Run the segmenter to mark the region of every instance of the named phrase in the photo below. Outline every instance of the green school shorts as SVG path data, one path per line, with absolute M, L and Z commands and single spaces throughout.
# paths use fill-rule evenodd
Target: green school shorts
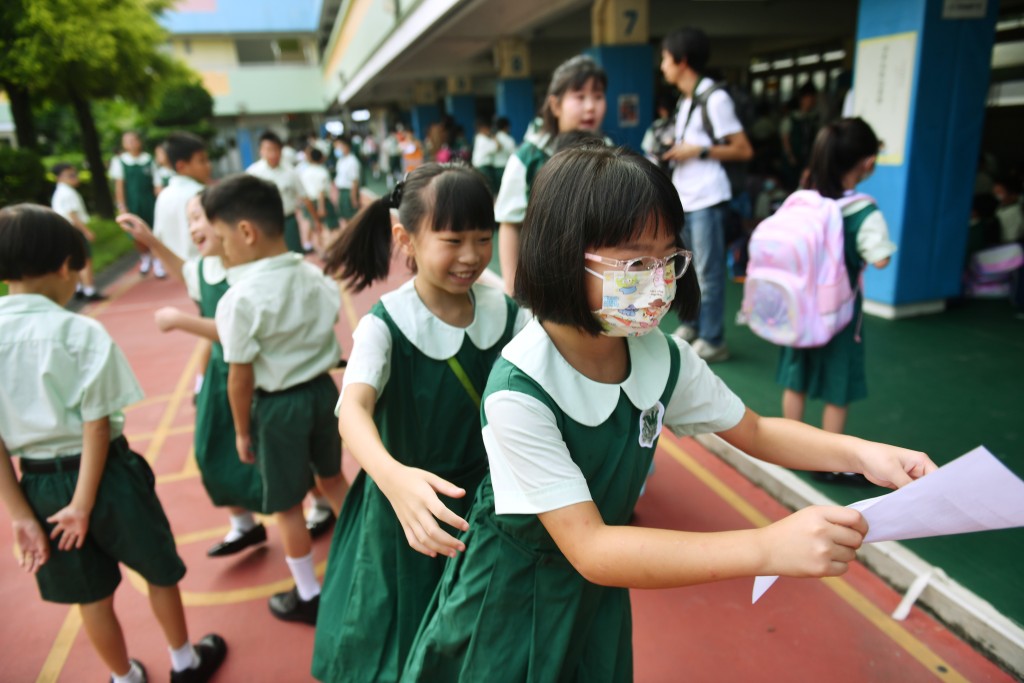
M 340 394 L 331 376 L 325 373 L 309 381 L 278 392 L 256 391 L 251 412 L 251 428 L 252 446 L 264 487 L 263 510 L 267 513 L 281 512 L 300 504 L 314 482 L 314 476 L 333 477 L 341 472 L 341 444 L 337 421 L 333 411 Z
M 127 441 L 122 436 L 111 443 L 83 548 L 67 551 L 58 550 L 57 541 L 51 541 L 50 557 L 35 576 L 44 601 L 69 604 L 89 604 L 111 596 L 121 580 L 119 561 L 134 570 L 152 585 L 175 586 L 185 574 L 186 568 L 177 552 L 173 535 L 161 504 L 155 493 L 155 478 L 147 460 L 129 449 Z M 50 473 L 24 472 L 20 485 L 45 532 L 49 534 L 55 526 L 44 521 L 72 500 L 79 473 L 77 469 Z

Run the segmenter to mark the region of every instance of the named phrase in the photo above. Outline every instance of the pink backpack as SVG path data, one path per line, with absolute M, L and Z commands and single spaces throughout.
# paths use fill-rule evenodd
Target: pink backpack
M 861 194 L 844 197 L 838 201 L 826 198 L 812 190 L 800 190 L 789 196 L 777 212 L 758 225 L 749 241 L 749 256 L 741 313 L 755 334 L 777 345 L 799 348 L 823 346 L 851 321 L 857 291 L 851 287 L 844 259 L 844 233 L 842 207 L 855 201 L 871 198 Z

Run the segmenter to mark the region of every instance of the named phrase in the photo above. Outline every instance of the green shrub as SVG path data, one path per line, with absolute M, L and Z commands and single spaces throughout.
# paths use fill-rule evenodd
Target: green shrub
M 34 151 L 2 147 L 0 151 L 0 207 L 23 202 L 33 202 L 49 204 L 46 175 L 41 158 Z
M 89 224 L 90 229 L 95 235 L 95 239 L 92 245 L 94 271 L 98 273 L 127 253 L 134 251 L 134 244 L 132 239 L 117 225 L 115 221 L 98 218 L 93 218 Z

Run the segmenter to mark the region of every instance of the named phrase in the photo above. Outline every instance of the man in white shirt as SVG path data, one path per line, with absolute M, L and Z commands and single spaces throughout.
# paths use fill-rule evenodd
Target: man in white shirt
M 259 153 L 261 158 L 246 169 L 247 173 L 271 182 L 276 185 L 281 195 L 284 210 L 285 230 L 285 241 L 290 251 L 302 254 L 313 250 L 311 237 L 301 238 L 296 211 L 301 202 L 312 217 L 314 231 L 319 233 L 322 227 L 315 208 L 306 195 L 299 176 L 294 167 L 283 160 L 283 144 L 279 136 L 271 131 L 266 131 L 260 137 Z
M 713 80 L 701 76 L 708 63 L 710 48 L 706 34 L 699 29 L 686 27 L 669 34 L 663 41 L 661 69 L 667 81 L 679 89 L 683 98 L 677 111 L 675 137 L 676 143 L 662 158 L 675 163 L 672 178 L 685 211 L 684 242 L 694 253 L 694 264 L 700 285 L 702 302 L 698 321 L 683 321 L 676 334 L 692 344 L 698 355 L 708 362 L 724 361 L 729 355 L 724 339 L 725 224 L 731 192 L 730 183 L 721 162 L 750 160 L 754 152 L 736 115 L 732 101 L 724 90 L 714 88 Z M 714 139 L 705 128 L 703 107 L 713 128 Z

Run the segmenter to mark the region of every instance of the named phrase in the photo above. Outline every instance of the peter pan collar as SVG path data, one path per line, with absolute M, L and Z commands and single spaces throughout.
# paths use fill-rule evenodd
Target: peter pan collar
M 420 298 L 414 287 L 414 279 L 410 279 L 399 288 L 382 296 L 381 302 L 403 335 L 418 349 L 427 356 L 435 360 L 445 360 L 454 356 L 462 346 L 466 335 L 478 349 L 485 350 L 497 343 L 504 331 L 507 323 L 508 310 L 503 293 L 498 289 L 478 284 L 471 285 L 471 293 L 474 303 L 474 319 L 468 327 L 462 328 L 450 325 L 441 320 L 429 310 Z
M 257 277 L 270 272 L 295 268 L 303 259 L 303 255 L 292 252 L 286 252 L 275 256 L 258 259 L 254 261 L 229 268 L 226 274 L 229 285 L 233 285 L 252 277 Z
M 202 273 L 204 282 L 209 285 L 217 285 L 225 281 L 227 276 L 227 270 L 219 256 L 202 257 Z
M 642 410 L 652 407 L 660 398 L 667 384 L 670 359 L 667 342 L 663 334 L 657 330 L 643 336 L 627 338 L 631 369 L 628 378 L 620 384 L 606 384 L 593 381 L 575 370 L 559 353 L 539 321 L 534 319 L 503 349 L 502 356 L 536 381 L 571 419 L 584 425 L 593 427 L 604 423 L 614 411 L 618 403 L 621 389 L 635 408 Z

